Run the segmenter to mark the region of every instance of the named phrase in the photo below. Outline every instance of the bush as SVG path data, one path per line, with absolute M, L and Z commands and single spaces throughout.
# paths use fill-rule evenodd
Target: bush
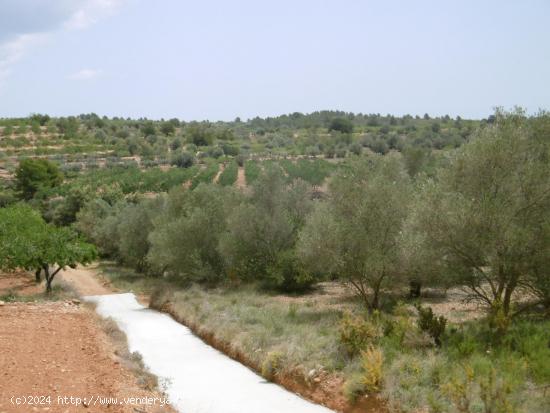
M 343 118 L 339 117 L 341 118 L 334 118 L 331 122 L 329 126 L 329 131 L 333 130 L 334 131 L 338 131 L 345 134 L 349 134 L 353 132 L 353 125 L 351 121 L 347 118 Z
M 345 312 L 339 326 L 340 340 L 349 356 L 357 355 L 369 345 L 375 343 L 383 334 L 382 330 L 379 324 L 358 316 L 355 316 L 348 312 Z
M 424 308 L 417 304 L 416 308 L 418 311 L 419 317 L 418 322 L 418 326 L 420 330 L 426 332 L 433 338 L 434 342 L 438 347 L 441 346 L 441 337 L 444 333 L 447 322 L 447 319 L 443 316 L 438 317 L 434 315 L 433 310 L 429 307 Z
M 367 391 L 372 392 L 376 392 L 380 391 L 382 385 L 383 369 L 383 353 L 381 349 L 370 346 L 369 345 L 368 348 L 361 352 L 361 360 L 364 373 L 363 378 L 363 382 Z
M 236 162 L 230 162 L 225 168 L 224 170 L 219 177 L 218 183 L 222 185 L 223 186 L 230 186 L 234 184 L 236 182 L 237 178 L 238 170 L 238 166 Z
M 280 352 L 276 351 L 271 351 L 267 356 L 263 362 L 261 368 L 261 372 L 262 376 L 271 381 L 277 373 L 281 368 L 284 355 Z
M 364 377 L 362 374 L 358 374 L 356 373 L 346 380 L 343 387 L 343 393 L 346 398 L 350 403 L 354 403 L 357 401 L 358 397 L 365 393 L 366 389 Z
M 194 156 L 191 153 L 187 152 L 181 152 L 181 153 L 174 155 L 171 160 L 171 164 L 176 166 L 180 168 L 188 168 L 194 165 L 195 160 Z

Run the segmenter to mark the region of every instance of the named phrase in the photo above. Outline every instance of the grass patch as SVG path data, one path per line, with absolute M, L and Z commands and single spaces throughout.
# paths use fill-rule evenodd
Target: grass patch
M 230 352 L 244 355 L 268 378 L 281 374 L 300 372 L 307 381 L 307 373 L 313 369 L 343 376 L 346 380 L 342 391 L 351 402 L 366 394 L 380 392 L 392 411 L 407 412 L 425 411 L 436 412 L 513 412 L 524 413 L 550 411 L 549 385 L 550 381 L 550 321 L 526 318 L 516 320 L 505 337 L 496 338 L 485 320 L 448 324 L 438 346 L 430 333 L 423 330 L 412 305 L 398 304 L 392 313 L 366 313 L 349 298 L 333 296 L 328 300 L 318 290 L 304 295 L 289 296 L 270 294 L 252 285 L 242 285 L 237 289 L 184 286 L 168 279 L 153 279 L 122 271 L 113 271 L 105 273 L 117 287 L 150 293 L 158 286 L 164 287 L 164 292 L 152 295 L 152 306 L 159 309 L 169 302 L 175 316 L 211 335 L 217 341 L 229 344 Z

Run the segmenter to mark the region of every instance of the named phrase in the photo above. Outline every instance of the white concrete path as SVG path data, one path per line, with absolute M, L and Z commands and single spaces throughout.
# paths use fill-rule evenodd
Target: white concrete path
M 331 413 L 329 409 L 305 400 L 277 385 L 270 383 L 246 367 L 228 357 L 206 344 L 192 333 L 189 329 L 173 320 L 170 316 L 144 307 L 137 302 L 133 294 L 127 293 L 84 297 L 85 299 L 96 303 L 98 313 L 103 317 L 112 317 L 127 336 L 130 352 L 140 352 L 144 362 L 150 372 L 158 376 L 174 408 L 183 413 Z

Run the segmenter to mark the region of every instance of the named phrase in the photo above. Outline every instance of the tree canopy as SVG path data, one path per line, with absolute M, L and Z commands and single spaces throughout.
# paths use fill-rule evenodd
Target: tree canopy
M 472 141 L 463 147 L 451 158 L 449 167 L 441 169 L 434 180 L 428 180 L 418 194 L 411 216 L 409 229 L 417 233 L 423 242 L 422 249 L 436 252 L 439 259 L 435 261 L 431 259 L 425 265 L 439 264 L 441 276 L 452 277 L 451 282 L 468 287 L 474 298 L 491 308 L 494 313 L 501 313 L 507 317 L 514 312 L 517 291 L 531 292 L 539 286 L 548 286 L 548 265 L 547 258 L 550 247 L 550 170 L 548 142 L 542 139 L 521 111 L 510 113 L 497 112 L 494 124 L 481 129 Z
M 15 185 L 16 189 L 19 193 L 21 198 L 27 200 L 32 199 L 39 190 L 43 189 L 52 188 L 62 183 L 63 179 L 63 175 L 56 164 L 44 159 L 24 159 L 19 164 L 15 172 Z
M 46 223 L 38 213 L 28 206 L 22 205 L 16 205 L 0 209 L 0 269 L 5 270 L 14 270 L 18 268 L 29 270 L 43 270 L 46 278 L 46 291 L 51 292 L 51 284 L 56 274 L 62 269 L 68 266 L 74 267 L 78 264 L 85 264 L 91 262 L 96 256 L 96 251 L 94 246 L 80 240 L 76 234 L 68 228 L 58 228 Z

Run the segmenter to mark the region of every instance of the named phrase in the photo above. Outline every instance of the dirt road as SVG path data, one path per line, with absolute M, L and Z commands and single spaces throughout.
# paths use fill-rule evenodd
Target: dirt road
M 112 294 L 113 291 L 107 287 L 108 283 L 107 281 L 101 281 L 97 274 L 96 265 L 92 265 L 85 267 L 79 266 L 75 269 L 68 268 L 59 274 L 60 278 L 79 294 L 80 296 L 93 295 L 97 295 Z

